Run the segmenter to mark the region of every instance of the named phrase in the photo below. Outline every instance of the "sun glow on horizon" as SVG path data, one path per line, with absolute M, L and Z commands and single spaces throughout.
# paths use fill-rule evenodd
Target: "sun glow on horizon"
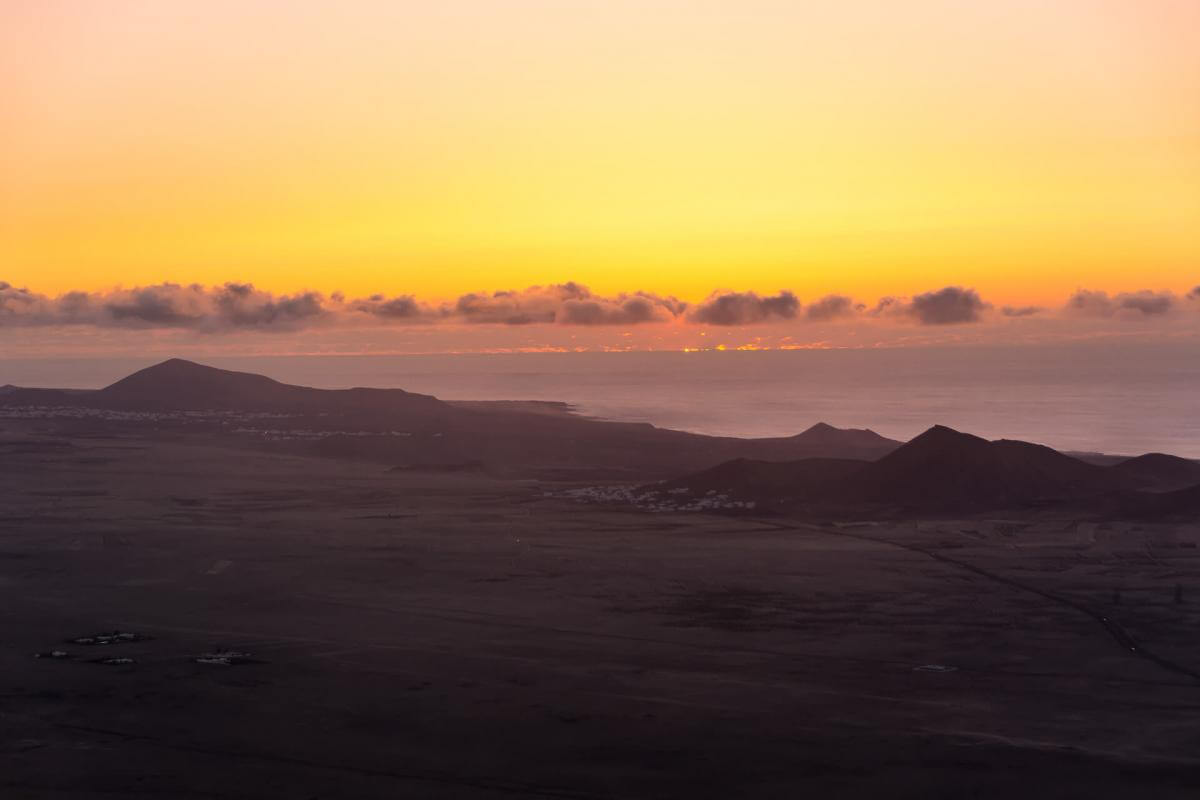
M 1168 0 L 1121 4 L 1102 0 L 805 4 L 767 0 L 727 3 L 666 0 L 583 2 L 451 0 L 441 3 L 273 1 L 159 2 L 15 2 L 0 10 L 5 146 L 1 151 L 0 234 L 5 280 L 51 293 L 160 283 L 247 281 L 274 292 L 411 293 L 444 300 L 465 292 L 579 280 L 602 294 L 645 289 L 695 302 L 717 287 L 878 298 L 952 284 L 974 287 L 994 302 L 1052 303 L 1078 288 L 1187 290 L 1197 283 L 1200 249 L 1200 4 Z

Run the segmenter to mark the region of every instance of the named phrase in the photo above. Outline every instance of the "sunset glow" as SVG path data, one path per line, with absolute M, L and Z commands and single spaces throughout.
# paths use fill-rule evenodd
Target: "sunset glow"
M 647 291 L 696 303 L 716 289 L 795 292 L 805 301 L 841 292 L 866 302 L 954 285 L 974 288 L 991 304 L 1061 305 L 1075 289 L 1188 292 L 1200 279 L 1200 5 L 1188 0 L 804 3 L 656 0 L 585 2 L 450 0 L 435 3 L 226 0 L 207 2 L 16 1 L 0 9 L 4 147 L 0 149 L 0 279 L 47 295 L 159 284 L 249 282 L 266 291 L 409 295 L 441 303 L 465 293 L 579 281 L 600 294 Z

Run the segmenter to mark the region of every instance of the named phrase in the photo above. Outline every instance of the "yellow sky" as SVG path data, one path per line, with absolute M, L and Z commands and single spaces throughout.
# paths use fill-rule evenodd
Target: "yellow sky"
M 1058 302 L 1075 288 L 1187 290 L 1200 279 L 1200 4 L 1192 0 L 847 0 L 837 3 L 790 0 L 478 0 L 319 2 L 308 0 L 11 0 L 0 6 L 0 279 L 48 292 L 150 283 L 252 281 L 266 289 L 406 293 L 437 299 L 466 291 L 575 280 L 602 292 L 642 289 L 695 299 L 718 287 L 767 291 L 789 287 L 805 298 L 837 290 L 868 298 L 956 284 L 973 286 L 993 302 Z

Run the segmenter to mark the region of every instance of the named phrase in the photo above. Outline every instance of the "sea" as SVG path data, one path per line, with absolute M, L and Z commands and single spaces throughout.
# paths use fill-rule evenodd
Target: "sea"
M 1042 443 L 1062 450 L 1126 454 L 1161 451 L 1200 459 L 1200 351 L 1195 340 L 1159 342 L 1099 340 L 1063 344 L 860 349 L 670 352 L 600 352 L 402 355 L 276 355 L 189 357 L 215 366 L 264 374 L 285 382 L 328 388 L 363 386 L 401 388 L 450 400 L 546 400 L 567 402 L 580 414 L 612 420 L 647 422 L 664 427 L 709 434 L 744 437 L 791 436 L 820 421 L 839 427 L 870 428 L 885 436 L 906 440 L 937 423 L 989 438 L 1010 438 Z M 24 358 L 0 357 L 0 384 L 99 388 L 160 359 L 152 357 Z

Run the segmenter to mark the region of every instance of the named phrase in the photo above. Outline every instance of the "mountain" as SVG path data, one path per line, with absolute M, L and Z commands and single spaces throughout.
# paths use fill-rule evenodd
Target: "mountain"
M 173 358 L 138 371 L 98 391 L 93 399 L 106 407 L 147 410 L 259 409 L 273 406 L 294 404 L 305 396 L 305 389 L 290 386 L 261 375 L 224 370 L 181 359 Z
M 1111 468 L 1128 477 L 1133 484 L 1140 488 L 1155 491 L 1168 491 L 1186 488 L 1200 484 L 1200 462 L 1161 453 L 1151 453 L 1122 461 Z
M 285 384 L 261 375 L 220 369 L 181 359 L 170 359 L 132 374 L 98 391 L 90 400 L 106 408 L 133 410 L 194 410 L 269 411 L 298 413 L 322 411 L 357 412 L 415 410 L 430 411 L 439 410 L 448 411 L 449 407 L 430 396 L 414 394 L 397 389 L 364 389 L 326 390 Z
M 1085 463 L 1044 446 L 1013 440 L 990 441 L 939 425 L 931 428 L 903 446 L 853 476 L 853 485 L 842 487 L 842 498 L 885 504 L 908 509 L 941 511 L 1013 508 L 1092 498 L 1121 489 L 1126 483 L 1105 468 Z
M 655 488 L 694 495 L 727 494 L 780 507 L 836 510 L 840 513 L 912 511 L 954 513 L 1066 504 L 1120 507 L 1139 514 L 1187 515 L 1196 506 L 1200 480 L 1200 463 L 1154 453 L 1109 466 L 1087 463 L 1040 445 L 1008 440 L 990 441 L 937 425 L 903 445 L 867 429 L 839 429 L 821 422 L 793 436 L 759 439 L 705 436 L 638 423 L 619 423 L 574 416 L 562 408 L 509 402 L 454 404 L 397 389 L 321 389 L 285 384 L 261 375 L 219 369 L 180 359 L 171 359 L 132 374 L 100 390 L 2 388 L 0 406 L 22 408 L 21 414 L 61 420 L 76 429 L 134 426 L 140 435 L 200 435 L 211 441 L 313 455 L 371 461 L 407 469 L 441 469 L 467 464 L 497 474 L 555 479 L 650 479 L 690 473 Z M 58 413 L 62 409 L 92 409 L 84 413 Z
M 733 461 L 666 483 L 665 489 L 687 488 L 691 494 L 720 493 L 770 504 L 841 510 L 885 509 L 942 513 L 1010 509 L 1094 500 L 1127 488 L 1127 478 L 1104 467 L 1088 464 L 1041 445 L 1009 440 L 991 441 L 936 425 L 878 460 L 806 459 L 790 462 Z
M 894 451 L 902 444 L 898 441 L 886 438 L 869 429 L 840 429 L 823 422 L 819 422 L 804 431 L 790 438 L 792 442 L 817 450 L 825 450 L 842 454 L 846 458 L 853 458 L 865 460 L 874 460 Z
M 100 390 L 19 389 L 0 396 L 0 407 L 37 407 L 54 419 L 55 408 L 89 409 L 88 413 L 58 414 L 77 429 L 120 426 L 185 435 L 193 432 L 239 444 L 321 456 L 372 461 L 405 468 L 480 463 L 493 472 L 508 475 L 594 480 L 601 477 L 637 480 L 675 475 L 686 469 L 704 469 L 736 457 L 780 462 L 805 458 L 878 458 L 901 445 L 870 431 L 840 430 L 821 423 L 795 436 L 759 439 L 716 437 L 658 428 L 644 423 L 622 423 L 578 417 L 561 408 L 508 402 L 447 403 L 430 396 L 393 389 L 326 390 L 285 384 L 261 375 L 219 369 L 180 359 L 171 359 L 132 374 Z

